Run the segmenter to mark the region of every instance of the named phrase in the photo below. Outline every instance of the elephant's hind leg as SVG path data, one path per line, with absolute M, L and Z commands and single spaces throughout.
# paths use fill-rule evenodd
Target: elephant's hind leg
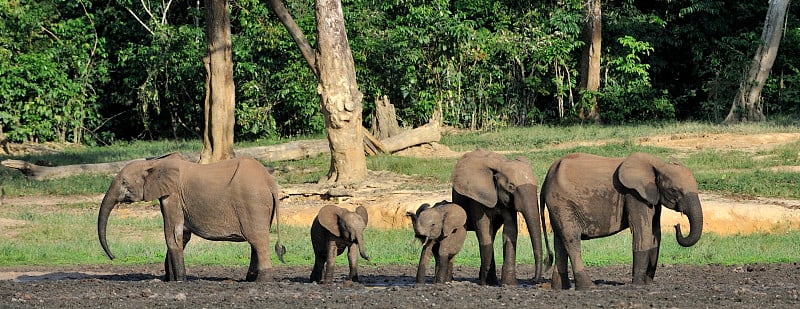
M 553 244 L 555 253 L 555 266 L 553 269 L 551 286 L 553 290 L 559 289 L 568 290 L 572 286 L 568 274 L 568 256 L 560 235 L 554 234 Z
M 270 255 L 269 246 L 260 244 L 251 243 L 251 252 L 250 265 L 246 277 L 246 281 L 252 282 L 253 281 L 265 282 L 274 280 L 274 275 L 270 259 Z

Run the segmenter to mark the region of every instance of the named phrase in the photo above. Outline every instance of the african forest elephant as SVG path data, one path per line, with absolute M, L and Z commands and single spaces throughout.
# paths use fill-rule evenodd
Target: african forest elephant
M 457 163 L 452 174 L 452 200 L 467 212 L 467 230 L 475 230 L 479 245 L 481 263 L 479 275 L 480 285 L 497 284 L 497 279 L 493 248 L 493 244 L 496 233 L 503 225 L 503 263 L 500 283 L 504 285 L 517 285 L 515 264 L 517 232 L 517 212 L 522 213 L 531 239 L 535 260 L 535 274 L 533 280 L 538 281 L 543 270 L 540 217 L 538 203 L 536 179 L 528 160 L 524 158 L 508 159 L 503 155 L 483 150 L 466 153 Z
M 432 253 L 435 261 L 435 272 L 434 283 L 445 283 L 453 280 L 453 259 L 461 250 L 466 237 L 465 223 L 467 218 L 464 210 L 458 205 L 444 201 L 436 203 L 433 207 L 426 203 L 420 206 L 416 212 L 407 212 L 407 215 L 411 218 L 416 238 L 423 242 L 423 246 L 416 276 L 416 283 L 424 283 L 426 270 Z
M 632 249 L 633 253 L 632 282 L 636 284 L 646 284 L 653 280 L 656 269 L 661 238 L 660 214 L 661 205 L 687 215 L 690 226 L 689 235 L 684 238 L 679 225 L 675 225 L 677 242 L 684 247 L 693 246 L 702 236 L 703 215 L 698 194 L 698 185 L 691 171 L 685 166 L 678 163 L 669 163 L 646 153 L 634 153 L 624 158 L 609 158 L 579 153 L 566 156 L 552 164 L 543 183 L 541 194 L 541 208 L 547 207 L 554 232 L 554 242 L 556 266 L 552 276 L 553 289 L 570 289 L 567 266 L 569 259 L 578 290 L 588 288 L 594 284 L 585 273 L 581 253 L 580 240 L 609 236 L 630 227 L 633 240 Z
M 119 203 L 159 200 L 163 220 L 167 249 L 165 264 L 165 280 L 170 281 L 182 281 L 186 279 L 183 251 L 192 234 L 214 241 L 247 241 L 251 247 L 251 259 L 246 281 L 264 281 L 273 279 L 269 247 L 271 221 L 275 218 L 278 231 L 278 239 L 275 245 L 276 252 L 281 260 L 285 249 L 280 242 L 280 231 L 278 215 L 280 189 L 265 167 L 252 158 L 239 158 L 203 165 L 186 161 L 179 155 L 174 154 L 155 159 L 134 161 L 125 166 L 114 178 L 101 203 L 98 220 L 98 235 L 102 246 L 109 258 L 114 258 L 106 243 L 106 229 L 111 210 Z
M 363 234 L 368 221 L 368 215 L 366 209 L 362 206 L 357 207 L 354 212 L 347 209 L 331 205 L 327 205 L 321 208 L 313 222 L 310 234 L 315 257 L 315 262 L 310 278 L 311 282 L 332 283 L 335 259 L 339 255 L 348 249 L 349 273 L 347 280 L 358 282 L 357 264 L 359 253 L 364 259 L 370 260 L 366 253 Z

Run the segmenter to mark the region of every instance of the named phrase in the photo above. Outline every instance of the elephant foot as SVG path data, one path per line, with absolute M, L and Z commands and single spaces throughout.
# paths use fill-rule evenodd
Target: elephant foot
M 582 272 L 580 272 L 575 274 L 575 289 L 578 290 L 588 290 L 593 288 L 594 284 L 589 277 L 589 276 Z
M 271 282 L 275 281 L 274 272 L 271 270 L 262 270 L 256 273 L 248 272 L 246 279 L 246 281 L 251 282 Z
M 518 282 L 517 279 L 512 277 L 513 278 L 503 278 L 502 281 L 501 286 L 518 286 Z
M 552 276 L 551 283 L 551 289 L 554 290 L 569 290 L 571 287 L 571 283 L 568 276 L 565 276 L 560 274 L 556 272 L 554 272 Z

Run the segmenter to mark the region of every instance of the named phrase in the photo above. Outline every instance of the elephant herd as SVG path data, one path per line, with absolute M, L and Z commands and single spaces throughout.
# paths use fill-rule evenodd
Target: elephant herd
M 689 168 L 677 162 L 667 162 L 646 153 L 635 153 L 623 158 L 612 158 L 580 153 L 566 155 L 551 165 L 541 186 L 541 193 L 529 161 L 524 158 L 509 159 L 503 155 L 482 149 L 464 154 L 457 162 L 452 173 L 452 201 L 442 201 L 434 205 L 424 204 L 414 212 L 409 212 L 416 238 L 423 243 L 416 278 L 417 283 L 425 283 L 425 270 L 432 254 L 435 261 L 434 284 L 452 280 L 453 259 L 461 250 L 468 231 L 476 231 L 480 255 L 479 283 L 483 285 L 517 285 L 516 258 L 518 212 L 524 218 L 533 249 L 535 262 L 534 281 L 539 281 L 555 260 L 552 276 L 552 289 L 570 289 L 572 284 L 568 275 L 570 264 L 576 290 L 589 288 L 594 284 L 585 271 L 581 253 L 581 240 L 610 236 L 626 229 L 631 230 L 633 259 L 632 280 L 634 284 L 649 284 L 655 276 L 661 239 L 660 213 L 663 206 L 687 215 L 690 225 L 688 236 L 684 236 L 679 225 L 675 226 L 677 243 L 686 247 L 694 245 L 702 234 L 703 217 L 696 180 Z M 280 225 L 278 219 L 279 187 L 264 166 L 254 159 L 240 158 L 204 165 L 188 162 L 178 153 L 157 158 L 135 161 L 124 167 L 113 180 L 101 204 L 98 219 L 98 236 L 108 258 L 114 258 L 107 244 L 106 231 L 110 211 L 119 203 L 159 200 L 167 248 L 165 263 L 165 280 L 181 281 L 186 279 L 183 250 L 193 234 L 209 240 L 248 242 L 251 247 L 251 258 L 246 281 L 265 281 L 273 278 L 269 247 L 269 231 L 274 218 L 278 234 L 274 249 L 281 262 L 286 251 L 280 240 Z M 311 238 L 315 259 L 310 281 L 332 283 L 335 257 L 347 250 L 350 271 L 346 280 L 358 281 L 357 264 L 359 255 L 368 261 L 363 234 L 368 222 L 367 211 L 361 206 L 354 211 L 331 205 L 321 208 L 311 227 Z M 502 226 L 502 264 L 498 281 L 494 255 L 494 241 Z M 553 235 L 554 255 L 548 243 L 545 207 L 548 212 Z

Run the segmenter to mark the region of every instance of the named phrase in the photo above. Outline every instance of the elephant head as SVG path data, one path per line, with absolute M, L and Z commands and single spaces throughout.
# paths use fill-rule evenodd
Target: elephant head
M 703 215 L 698 193 L 698 185 L 691 171 L 685 166 L 677 162 L 665 162 L 651 155 L 640 153 L 634 153 L 625 159 L 619 167 L 617 172 L 619 181 L 623 186 L 635 191 L 638 195 L 650 205 L 662 205 L 668 208 L 685 214 L 689 220 L 690 230 L 688 237 L 684 237 L 679 224 L 675 225 L 677 242 L 682 246 L 686 247 L 694 245 L 701 237 L 703 226 Z
M 178 153 L 173 153 L 164 156 L 150 159 L 133 161 L 125 166 L 115 177 L 112 181 L 101 203 L 98 218 L 98 234 L 101 245 L 109 258 L 114 260 L 114 256 L 110 251 L 107 245 L 106 236 L 107 224 L 110 213 L 115 206 L 120 203 L 128 203 L 154 200 L 176 191 L 178 172 L 177 168 L 169 168 L 160 164 L 166 160 L 174 161 L 185 160 L 183 156 Z
M 366 254 L 363 234 L 368 222 L 368 213 L 363 206 L 358 206 L 354 212 L 343 208 L 331 205 L 328 205 L 321 208 L 318 214 L 318 220 L 323 227 L 336 237 L 344 239 L 349 242 L 358 244 L 359 252 L 362 258 L 369 260 L 369 256 Z
M 421 205 L 416 212 L 407 212 L 407 216 L 411 218 L 416 237 L 425 244 L 429 242 L 447 237 L 461 228 L 463 228 L 467 218 L 465 212 L 457 205 L 444 201 L 437 203 L 434 207 L 427 203 Z

